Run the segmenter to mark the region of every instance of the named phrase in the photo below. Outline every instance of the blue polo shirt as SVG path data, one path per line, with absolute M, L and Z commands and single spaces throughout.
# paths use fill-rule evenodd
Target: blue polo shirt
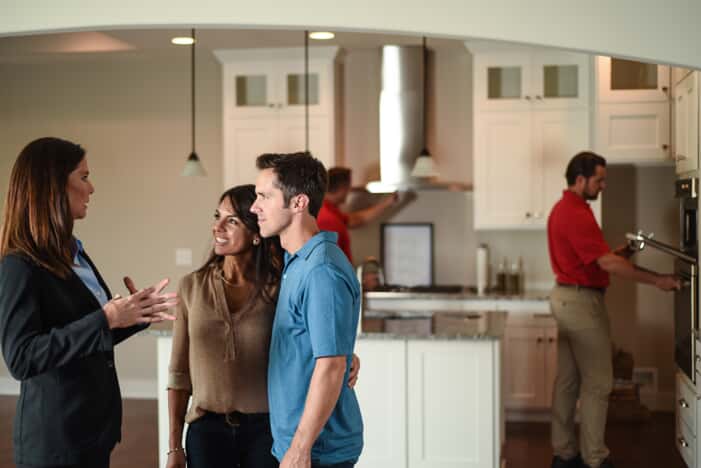
M 317 357 L 346 355 L 347 367 L 339 399 L 329 419 L 324 426 L 312 449 L 312 461 L 324 465 L 357 460 L 363 447 L 363 426 L 359 407 L 355 393 L 347 384 L 359 317 L 360 289 L 352 267 L 344 253 L 338 247 L 336 233 L 322 231 L 312 237 L 295 255 L 285 254 L 285 262 L 271 338 L 268 374 L 268 391 L 271 427 L 274 440 L 272 453 L 279 461 L 288 450 L 304 410 L 308 390 Z

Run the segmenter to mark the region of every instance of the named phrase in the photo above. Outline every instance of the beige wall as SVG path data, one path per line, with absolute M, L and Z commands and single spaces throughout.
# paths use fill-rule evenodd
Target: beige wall
M 87 157 L 96 191 L 92 197 L 87 219 L 77 223 L 76 230 L 113 292 L 125 292 L 120 280 L 125 273 L 131 275 L 138 285 L 147 285 L 166 275 L 176 281 L 191 268 L 175 266 L 174 251 L 176 247 L 192 248 L 195 265 L 202 260 L 208 245 L 209 221 L 221 189 L 221 113 L 220 68 L 212 56 L 202 53 L 198 58 L 198 152 L 211 176 L 206 178 L 181 178 L 179 174 L 190 151 L 189 120 L 189 57 L 185 52 L 181 61 L 136 56 L 69 59 L 40 65 L 2 64 L 0 69 L 0 197 L 4 200 L 10 168 L 21 148 L 33 138 L 50 135 L 67 138 L 80 143 L 87 149 Z M 142 383 L 156 376 L 155 342 L 153 337 L 135 337 L 117 348 L 117 361 L 121 379 Z

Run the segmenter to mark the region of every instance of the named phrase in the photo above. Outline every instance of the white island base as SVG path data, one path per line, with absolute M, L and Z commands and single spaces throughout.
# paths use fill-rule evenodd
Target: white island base
M 356 389 L 364 422 L 364 450 L 357 464 L 357 468 L 499 468 L 501 464 L 501 448 L 504 437 L 504 423 L 501 393 L 501 341 L 498 337 L 488 338 L 391 338 L 381 334 L 360 336 L 356 344 L 356 352 L 361 360 L 361 369 Z

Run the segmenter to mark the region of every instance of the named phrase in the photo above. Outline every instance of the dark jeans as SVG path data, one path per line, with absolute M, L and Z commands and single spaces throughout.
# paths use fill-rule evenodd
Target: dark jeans
M 98 455 L 93 455 L 87 456 L 80 460 L 79 463 L 70 465 L 33 465 L 17 464 L 16 468 L 109 468 L 110 464 L 110 452 L 106 452 Z
M 245 414 L 235 413 L 229 418 L 221 414 L 207 413 L 188 426 L 186 438 L 186 449 L 188 468 L 276 468 L 280 465 L 270 452 L 273 444 L 268 413 Z

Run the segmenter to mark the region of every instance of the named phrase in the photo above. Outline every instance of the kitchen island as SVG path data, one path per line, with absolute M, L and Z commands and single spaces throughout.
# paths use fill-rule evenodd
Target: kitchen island
M 361 361 L 361 370 L 356 390 L 364 421 L 364 451 L 357 465 L 361 468 L 399 467 L 496 468 L 500 467 L 501 449 L 504 438 L 504 422 L 501 383 L 501 346 L 506 314 L 490 313 L 487 328 L 477 335 L 440 335 L 418 336 L 381 333 L 362 333 L 356 343 L 356 351 Z
M 548 309 L 547 292 L 530 292 L 519 296 L 491 295 L 481 296 L 469 292 L 447 293 L 365 292 L 363 313 L 367 320 L 430 317 L 436 312 L 474 312 L 491 318 L 480 322 L 475 333 L 461 336 L 378 333 L 359 333 L 355 349 L 361 360 L 361 371 L 356 389 L 365 422 L 365 449 L 357 466 L 362 467 L 499 467 L 501 449 L 504 439 L 504 418 L 525 413 L 530 418 L 534 411 L 547 412 L 556 360 L 557 333 Z M 169 358 L 172 341 L 170 327 L 151 327 L 146 333 L 157 336 L 159 433 L 160 466 L 164 468 L 168 444 L 167 387 Z

